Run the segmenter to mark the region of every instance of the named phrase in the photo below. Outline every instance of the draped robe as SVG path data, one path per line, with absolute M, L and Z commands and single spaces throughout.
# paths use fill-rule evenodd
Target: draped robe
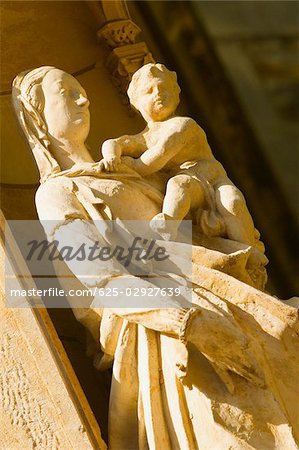
M 192 306 L 201 310 L 197 334 L 202 337 L 200 349 L 186 339 L 189 313 L 187 309 L 176 305 L 172 308 L 117 308 L 102 310 L 95 299 L 87 309 L 75 309 L 74 314 L 96 335 L 100 321 L 102 351 L 113 358 L 113 370 L 109 409 L 109 448 L 114 449 L 241 449 L 296 448 L 294 436 L 298 438 L 298 416 L 292 397 L 297 390 L 298 364 L 294 337 L 298 330 L 297 311 L 249 285 L 253 283 L 246 269 L 250 256 L 250 248 L 216 239 L 213 250 L 194 245 L 192 252 L 193 265 L 192 278 L 193 287 Z M 38 190 L 36 198 L 37 211 L 49 239 L 59 239 L 63 230 L 77 242 L 84 238 L 105 240 L 105 234 L 90 225 L 90 221 L 115 219 L 148 220 L 160 211 L 163 197 L 157 190 L 136 177 L 127 174 L 107 175 L 84 169 L 80 171 L 70 170 L 48 179 Z M 92 262 L 98 285 L 103 286 L 113 277 L 119 277 L 118 268 Z M 70 263 L 69 268 L 80 278 Z M 86 262 L 86 273 L 90 270 Z M 89 285 L 81 278 L 82 284 Z M 226 246 L 230 251 L 224 252 Z

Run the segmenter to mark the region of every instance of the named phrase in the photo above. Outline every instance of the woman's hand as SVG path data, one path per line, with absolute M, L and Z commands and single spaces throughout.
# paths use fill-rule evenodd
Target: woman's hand
M 236 373 L 241 376 L 259 386 L 263 386 L 265 381 L 261 370 L 254 356 L 254 349 L 253 345 L 235 320 L 227 314 L 221 314 L 219 312 L 196 306 L 198 307 L 190 309 L 186 316 L 184 323 L 181 329 L 180 337 L 183 342 L 192 344 L 212 362 L 221 367 Z

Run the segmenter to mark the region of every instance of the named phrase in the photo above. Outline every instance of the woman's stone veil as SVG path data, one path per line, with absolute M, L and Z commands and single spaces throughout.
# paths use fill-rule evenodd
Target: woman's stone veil
M 46 74 L 56 68 L 51 66 L 42 66 L 33 70 L 21 72 L 13 81 L 12 96 L 13 105 L 20 124 L 25 134 L 31 148 L 39 170 L 41 183 L 45 182 L 49 176 L 59 172 L 61 170 L 57 162 L 49 151 L 49 142 L 47 134 L 47 125 L 43 117 L 44 99 L 44 95 L 41 84 Z

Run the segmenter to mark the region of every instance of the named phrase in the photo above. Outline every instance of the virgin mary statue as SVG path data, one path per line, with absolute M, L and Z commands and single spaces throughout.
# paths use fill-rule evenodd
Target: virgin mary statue
M 193 243 L 173 242 L 165 245 L 171 247 L 173 264 L 179 266 L 190 250 L 192 257 L 192 271 L 188 276 L 192 291 L 192 298 L 157 298 L 150 303 L 127 306 L 119 296 L 112 305 L 96 296 L 86 308 L 74 309 L 75 315 L 92 333 L 96 341 L 100 339 L 102 355 L 98 362 L 99 370 L 106 370 L 109 365 L 113 366 L 109 410 L 109 449 L 207 449 L 297 449 L 296 441 L 299 437 L 298 404 L 295 400 L 298 387 L 298 328 L 297 310 L 263 292 L 261 277 L 253 277 L 254 257 L 249 246 L 221 238 L 203 239 L 199 242 L 194 235 Z M 102 245 L 111 245 L 120 230 L 132 239 L 136 232 L 121 226 L 116 229 L 114 223 L 122 224 L 129 220 L 149 222 L 161 209 L 164 192 L 149 180 L 143 179 L 132 169 L 122 164 L 117 172 L 106 173 L 102 166 L 92 160 L 85 144 L 89 131 L 89 102 L 85 92 L 76 79 L 61 70 L 46 66 L 18 74 L 13 83 L 13 98 L 16 114 L 34 155 L 40 174 L 40 185 L 36 194 L 37 213 L 49 240 L 58 242 L 58 248 L 65 243 L 98 242 Z M 84 261 L 80 268 L 72 261 L 65 262 L 77 279 L 89 288 L 148 288 L 153 283 L 137 273 L 129 273 L 119 261 L 113 258 L 104 262 L 98 259 Z M 170 265 L 167 277 L 174 279 Z M 165 269 L 159 279 L 166 280 Z

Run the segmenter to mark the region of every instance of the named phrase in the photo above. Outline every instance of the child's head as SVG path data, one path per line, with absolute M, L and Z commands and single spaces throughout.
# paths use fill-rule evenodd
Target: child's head
M 180 89 L 177 83 L 176 73 L 168 70 L 164 65 L 149 63 L 139 69 L 133 76 L 128 89 L 128 95 L 131 103 L 143 116 L 148 121 L 163 121 L 173 115 L 179 103 L 179 97 Z

